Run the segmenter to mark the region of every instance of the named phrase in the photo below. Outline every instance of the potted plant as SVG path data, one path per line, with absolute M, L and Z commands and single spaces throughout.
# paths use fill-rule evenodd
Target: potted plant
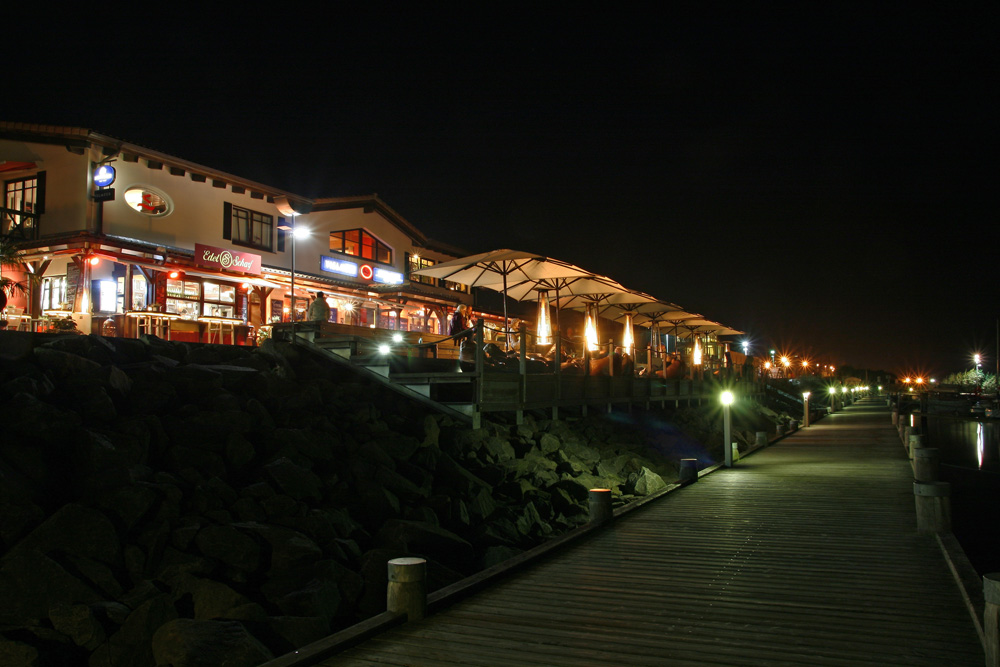
M 3 268 L 19 269 L 23 270 L 24 264 L 21 258 L 21 253 L 14 241 L 9 236 L 0 236 L 0 319 L 0 326 L 6 327 L 7 323 L 5 315 L 8 298 L 16 294 L 26 294 L 27 290 L 23 283 L 15 281 L 8 276 L 3 275 Z

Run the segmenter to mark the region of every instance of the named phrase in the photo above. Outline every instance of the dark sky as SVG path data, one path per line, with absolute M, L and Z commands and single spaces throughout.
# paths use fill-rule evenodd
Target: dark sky
M 997 330 L 996 230 L 998 26 L 997 3 L 973 3 L 930 10 L 908 5 L 801 7 L 735 12 L 727 3 L 683 10 L 558 12 L 470 5 L 471 11 L 429 13 L 424 5 L 370 5 L 363 11 L 336 2 L 320 12 L 292 3 L 266 14 L 230 5 L 177 15 L 83 11 L 52 26 L 26 16 L 6 52 L 24 57 L 5 71 L 0 119 L 82 126 L 311 197 L 376 193 L 424 232 L 475 252 L 504 247 L 543 253 L 569 261 L 747 332 L 757 348 L 772 346 L 855 366 L 941 373 L 963 370 L 977 348 L 994 368 Z

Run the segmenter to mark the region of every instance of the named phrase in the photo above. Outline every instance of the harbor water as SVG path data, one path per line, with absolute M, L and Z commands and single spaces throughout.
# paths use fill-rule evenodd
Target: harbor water
M 941 480 L 951 483 L 953 532 L 973 566 L 980 575 L 1000 571 L 1000 421 L 963 415 L 936 415 L 931 410 L 924 421 L 925 446 L 939 449 L 941 465 Z

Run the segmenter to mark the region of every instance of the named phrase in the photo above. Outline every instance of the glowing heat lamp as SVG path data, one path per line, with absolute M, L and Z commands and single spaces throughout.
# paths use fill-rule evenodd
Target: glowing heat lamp
M 552 343 L 552 328 L 550 318 L 550 308 L 547 290 L 540 290 L 538 294 L 538 311 L 536 332 L 537 336 L 536 340 L 538 345 L 548 345 Z
M 596 351 L 598 348 L 598 338 L 596 326 L 591 312 L 588 309 L 585 328 L 585 337 L 587 346 L 590 351 Z
M 624 327 L 623 340 L 623 347 L 625 351 L 630 357 L 634 356 L 634 342 L 632 322 L 632 313 L 626 313 L 626 319 Z
M 700 338 L 695 338 L 694 350 L 693 355 L 693 361 L 694 365 L 702 365 L 702 350 L 700 342 Z

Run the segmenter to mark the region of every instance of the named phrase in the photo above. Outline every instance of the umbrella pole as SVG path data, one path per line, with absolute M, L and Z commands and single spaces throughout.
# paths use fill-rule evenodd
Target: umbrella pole
M 507 301 L 507 272 L 505 267 L 503 274 L 503 297 L 504 319 L 503 327 L 505 334 L 505 351 L 510 351 L 510 344 L 511 336 L 508 318 Z

